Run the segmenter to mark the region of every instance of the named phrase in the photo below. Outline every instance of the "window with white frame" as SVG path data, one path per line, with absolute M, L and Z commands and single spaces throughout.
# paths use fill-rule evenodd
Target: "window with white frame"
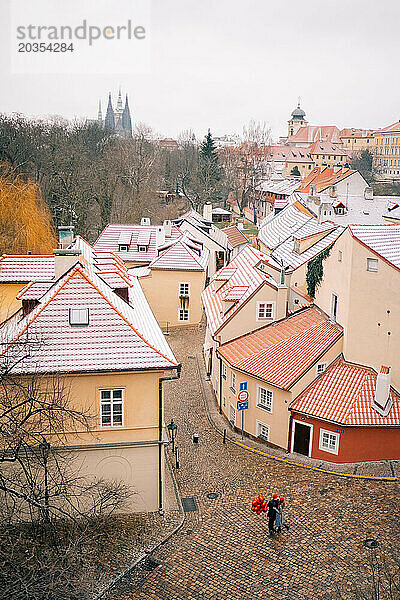
M 123 413 L 124 393 L 123 389 L 103 389 L 99 391 L 100 397 L 100 420 L 101 426 L 123 426 Z
M 222 375 L 223 379 L 227 380 L 227 367 L 225 363 L 222 363 Z
M 325 371 L 327 364 L 326 362 L 320 362 L 322 363 L 318 363 L 316 367 L 316 374 L 317 376 L 321 374 Z
M 258 320 L 267 319 L 272 319 L 273 317 L 273 303 L 271 302 L 258 302 L 257 305 L 257 318 Z
M 179 321 L 188 321 L 189 319 L 189 310 L 185 309 L 179 309 Z
M 264 409 L 268 412 L 272 413 L 273 399 L 273 392 L 261 386 L 257 386 L 257 406 Z
M 231 404 L 230 405 L 229 416 L 229 420 L 232 425 L 235 425 L 236 421 L 236 411 L 235 407 Z
M 266 441 L 269 441 L 270 429 L 269 425 L 259 421 L 257 421 L 256 424 L 256 429 L 257 437 L 258 437 Z
M 147 246 L 141 245 L 138 246 L 138 251 L 141 252 L 147 252 Z
M 367 258 L 367 271 L 376 272 L 378 271 L 378 259 L 372 258 Z
M 75 326 L 87 326 L 89 323 L 89 308 L 69 308 L 69 321 L 70 325 Z
M 189 296 L 190 290 L 190 284 L 185 282 L 186 283 L 180 283 L 179 286 L 179 296 Z
M 119 247 L 119 251 L 128 251 L 128 245 L 122 244 L 120 244 Z
M 231 390 L 236 394 L 236 376 L 235 372 L 231 371 L 230 386 Z
M 320 432 L 319 445 L 319 449 L 328 452 L 335 454 L 338 454 L 339 448 L 339 437 L 340 437 L 339 433 L 332 432 L 327 430 L 321 429 Z

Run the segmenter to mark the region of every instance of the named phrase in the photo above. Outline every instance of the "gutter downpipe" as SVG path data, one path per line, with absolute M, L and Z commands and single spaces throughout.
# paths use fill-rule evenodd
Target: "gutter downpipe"
M 159 378 L 159 411 L 158 434 L 158 491 L 159 507 L 158 509 L 160 513 L 163 509 L 163 493 L 162 470 L 162 458 L 163 436 L 163 387 L 162 385 L 164 381 L 168 381 L 180 379 L 182 364 L 180 363 L 176 366 L 177 374 L 173 376 L 167 377 L 163 377 Z

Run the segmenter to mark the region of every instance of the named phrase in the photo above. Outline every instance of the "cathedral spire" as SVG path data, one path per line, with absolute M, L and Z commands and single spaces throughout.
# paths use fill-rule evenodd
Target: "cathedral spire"
M 98 114 L 98 121 L 101 125 L 103 120 L 102 117 L 101 100 L 100 101 L 99 99 Z
M 122 116 L 122 128 L 126 137 L 131 137 L 132 135 L 132 125 L 129 106 L 128 101 L 128 96 L 126 93 L 125 105 Z
M 106 115 L 105 120 L 105 128 L 114 131 L 115 129 L 115 120 L 114 113 L 112 105 L 111 97 L 111 93 L 109 93 L 109 97 Z
M 121 88 L 119 88 L 118 98 L 117 100 L 116 111 L 117 113 L 121 113 L 123 112 L 123 108 L 121 92 Z

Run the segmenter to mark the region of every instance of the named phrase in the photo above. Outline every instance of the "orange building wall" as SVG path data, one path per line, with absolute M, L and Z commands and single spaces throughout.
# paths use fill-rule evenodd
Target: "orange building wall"
M 313 438 L 311 456 L 313 458 L 336 463 L 345 463 L 384 460 L 396 460 L 400 459 L 400 427 L 347 427 L 334 424 L 308 417 L 304 417 L 292 411 L 293 418 L 306 424 L 313 425 Z M 340 435 L 338 455 L 319 449 L 319 443 L 320 429 L 336 432 L 339 430 Z

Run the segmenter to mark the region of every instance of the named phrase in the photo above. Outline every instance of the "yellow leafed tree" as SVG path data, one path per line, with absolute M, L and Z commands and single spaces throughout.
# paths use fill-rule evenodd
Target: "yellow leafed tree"
M 39 185 L 29 180 L 25 181 L 20 177 L 13 177 L 11 172 L 5 170 L 0 177 L 0 254 L 25 254 L 29 252 L 33 254 L 45 254 L 52 253 L 53 248 L 57 247 L 55 231 L 50 213 L 42 197 Z

